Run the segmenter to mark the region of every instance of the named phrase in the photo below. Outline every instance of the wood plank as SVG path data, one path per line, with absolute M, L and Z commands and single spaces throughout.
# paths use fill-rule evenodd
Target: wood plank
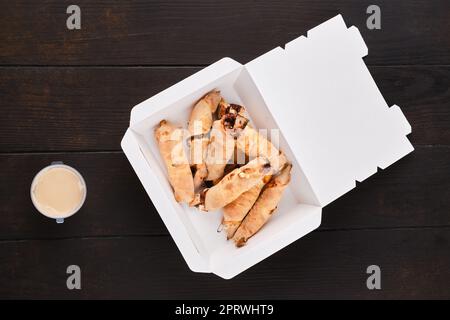
M 412 132 L 409 138 L 413 144 L 441 144 L 450 145 L 450 110 L 449 106 L 450 96 L 450 66 L 425 67 L 415 66 L 411 68 L 407 67 L 390 68 L 388 67 L 373 67 L 369 68 L 372 75 L 380 90 L 389 106 L 396 104 L 401 107 L 402 110 L 412 127 Z
M 0 230 L 0 239 L 30 239 L 41 238 L 48 239 L 74 237 L 110 236 L 121 235 L 153 235 L 168 234 L 166 229 L 131 167 L 122 153 L 73 153 L 69 154 L 30 154 L 0 155 L 0 213 L 1 217 Z M 450 226 L 450 182 L 446 173 L 450 171 L 450 147 L 418 147 L 414 152 L 387 169 L 366 180 L 353 190 L 324 209 L 321 230 L 359 228 L 413 227 L 428 226 Z M 28 193 L 33 176 L 43 167 L 58 159 L 77 168 L 84 176 L 87 183 L 88 193 L 86 203 L 79 213 L 67 220 L 62 226 L 40 215 L 33 207 Z
M 67 31 L 66 24 L 68 3 L 54 0 L 42 4 L 32 0 L 10 1 L 2 0 L 1 4 L 0 23 L 0 64 L 65 65 L 126 65 L 209 64 L 225 56 L 229 56 L 244 63 L 277 46 L 281 45 L 303 34 L 309 29 L 340 13 L 344 16 L 348 25 L 357 25 L 371 50 L 367 62 L 371 64 L 450 64 L 450 39 L 444 31 L 450 29 L 450 3 L 445 0 L 430 1 L 426 0 L 406 1 L 379 0 L 376 4 L 381 8 L 381 30 L 368 30 L 366 26 L 366 8 L 374 2 L 367 0 L 316 1 L 310 0 L 262 1 L 242 0 L 220 1 L 200 0 L 187 2 L 181 1 L 104 1 L 100 3 L 87 0 L 76 1 L 82 12 L 82 28 L 78 31 Z
M 120 142 L 129 124 L 130 112 L 133 106 L 195 72 L 189 68 L 128 68 L 124 69 L 106 68 L 3 68 L 0 72 L 0 94 L 2 98 L 2 117 L 0 117 L 0 151 L 62 151 L 85 150 L 120 150 Z
M 225 281 L 212 274 L 200 274 L 190 272 L 170 237 L 143 237 L 46 241 L 42 240 L 11 242 L 0 241 L 0 298 L 54 298 L 61 299 L 72 298 L 95 299 L 103 298 L 190 299 L 379 299 L 450 299 L 450 293 L 450 254 L 450 228 L 425 229 L 346 231 L 316 232 L 289 246 L 233 279 Z M 68 291 L 66 287 L 66 268 L 73 263 L 81 267 L 81 290 Z M 366 267 L 374 264 L 381 268 L 381 290 L 368 290 L 366 286 Z
M 76 153 L 62 154 L 38 154 L 0 155 L 1 179 L 0 190 L 0 212 L 2 217 L 0 225 L 0 238 L 5 239 L 58 238 L 63 237 L 153 234 L 167 233 L 166 229 L 123 153 Z M 61 161 L 78 169 L 82 174 L 87 184 L 88 194 L 83 208 L 74 216 L 61 225 L 41 215 L 34 208 L 29 195 L 30 184 L 35 174 L 42 168 L 48 165 L 53 161 Z
M 197 68 L 61 68 L 0 68 L 0 90 L 2 113 L 0 120 L 0 152 L 120 150 L 120 141 L 128 125 L 130 111 L 133 106 L 199 70 Z M 430 66 L 413 66 L 411 67 L 371 67 L 370 69 L 389 105 L 399 104 L 412 126 L 413 132 L 410 138 L 414 144 L 450 144 L 450 110 L 447 105 L 450 98 L 450 67 Z
M 415 151 L 386 169 L 379 172 L 361 183 L 357 184 L 356 188 L 323 209 L 323 229 L 345 228 L 347 223 L 349 228 L 381 228 L 391 226 L 450 226 L 450 181 L 448 175 L 450 171 L 450 147 L 417 147 Z

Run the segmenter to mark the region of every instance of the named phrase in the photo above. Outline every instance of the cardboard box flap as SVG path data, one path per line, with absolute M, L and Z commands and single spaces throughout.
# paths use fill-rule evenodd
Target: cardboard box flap
M 285 49 L 278 47 L 250 62 L 245 66 L 260 92 L 271 113 L 289 144 L 322 206 L 327 204 L 354 188 L 356 181 L 363 181 L 377 171 L 377 167 L 385 168 L 414 149 L 406 137 L 411 131 L 411 127 L 398 106 L 389 107 L 381 94 L 362 59 L 367 53 L 367 48 L 357 28 L 347 28 L 341 16 L 339 15 L 308 31 L 307 37 L 302 36 L 286 44 Z

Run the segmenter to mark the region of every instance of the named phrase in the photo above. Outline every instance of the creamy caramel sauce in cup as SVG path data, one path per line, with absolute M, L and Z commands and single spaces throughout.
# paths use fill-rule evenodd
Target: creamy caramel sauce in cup
M 77 170 L 69 166 L 61 164 L 54 164 L 43 169 L 34 177 L 31 187 L 31 198 L 34 205 L 38 211 L 47 217 L 57 219 L 57 222 L 62 222 L 62 219 L 66 218 L 76 213 L 84 203 L 86 195 L 86 185 L 83 178 Z

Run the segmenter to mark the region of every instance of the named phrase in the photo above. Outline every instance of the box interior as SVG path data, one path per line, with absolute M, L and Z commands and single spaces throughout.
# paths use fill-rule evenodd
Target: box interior
M 199 253 L 212 265 L 222 265 L 231 259 L 237 263 L 236 258 L 246 262 L 245 256 L 255 254 L 257 248 L 262 245 L 268 245 L 272 240 L 295 224 L 300 229 L 304 219 L 308 219 L 310 215 L 321 215 L 321 209 L 313 192 L 303 174 L 301 167 L 284 138 L 281 130 L 279 148 L 284 151 L 293 165 L 292 180 L 285 192 L 276 213 L 271 219 L 248 243 L 244 248 L 236 249 L 231 241 L 226 241 L 225 232 L 218 232 L 222 217 L 221 211 L 204 213 L 195 208 L 191 208 L 184 204 L 177 203 L 173 197 L 169 197 L 179 219 L 187 230 Z M 131 127 L 136 136 L 141 150 L 150 168 L 160 181 L 167 194 L 172 196 L 173 192 L 168 180 L 165 166 L 159 152 L 156 140 L 153 133 L 156 126 L 163 118 L 186 128 L 192 107 L 199 98 L 212 89 L 219 89 L 227 101 L 244 105 L 248 111 L 249 115 L 254 126 L 259 129 L 278 129 L 277 125 L 274 119 L 257 88 L 244 66 L 243 66 L 204 86 L 200 86 L 197 91 L 157 111 Z M 297 230 L 296 235 L 301 231 Z

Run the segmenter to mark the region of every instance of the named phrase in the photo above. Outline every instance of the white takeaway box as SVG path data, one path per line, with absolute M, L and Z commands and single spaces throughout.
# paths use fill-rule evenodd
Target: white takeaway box
M 306 32 L 307 36 L 301 36 L 286 44 L 284 48 L 278 47 L 243 65 L 229 58 L 222 59 L 134 107 L 131 112 L 130 125 L 121 143 L 122 148 L 189 267 L 192 271 L 212 273 L 226 279 L 233 277 L 317 228 L 321 222 L 322 208 L 355 187 L 355 181 L 361 182 L 377 172 L 377 168 L 384 169 L 412 151 L 413 147 L 406 137 L 411 131 L 411 127 L 398 106 L 388 106 L 362 59 L 369 52 L 358 29 L 353 26 L 347 29 L 341 14 Z M 278 129 L 282 132 L 279 146 L 293 163 L 292 179 L 276 212 L 271 219 L 244 247 L 237 249 L 231 241 L 226 241 L 224 234 L 216 232 L 221 221 L 221 212 L 204 213 L 176 202 L 153 133 L 160 120 L 167 119 L 186 127 L 190 112 L 196 101 L 211 89 L 219 89 L 227 101 L 245 105 L 253 123 L 259 129 Z M 309 259 L 304 256 L 298 259 Z

